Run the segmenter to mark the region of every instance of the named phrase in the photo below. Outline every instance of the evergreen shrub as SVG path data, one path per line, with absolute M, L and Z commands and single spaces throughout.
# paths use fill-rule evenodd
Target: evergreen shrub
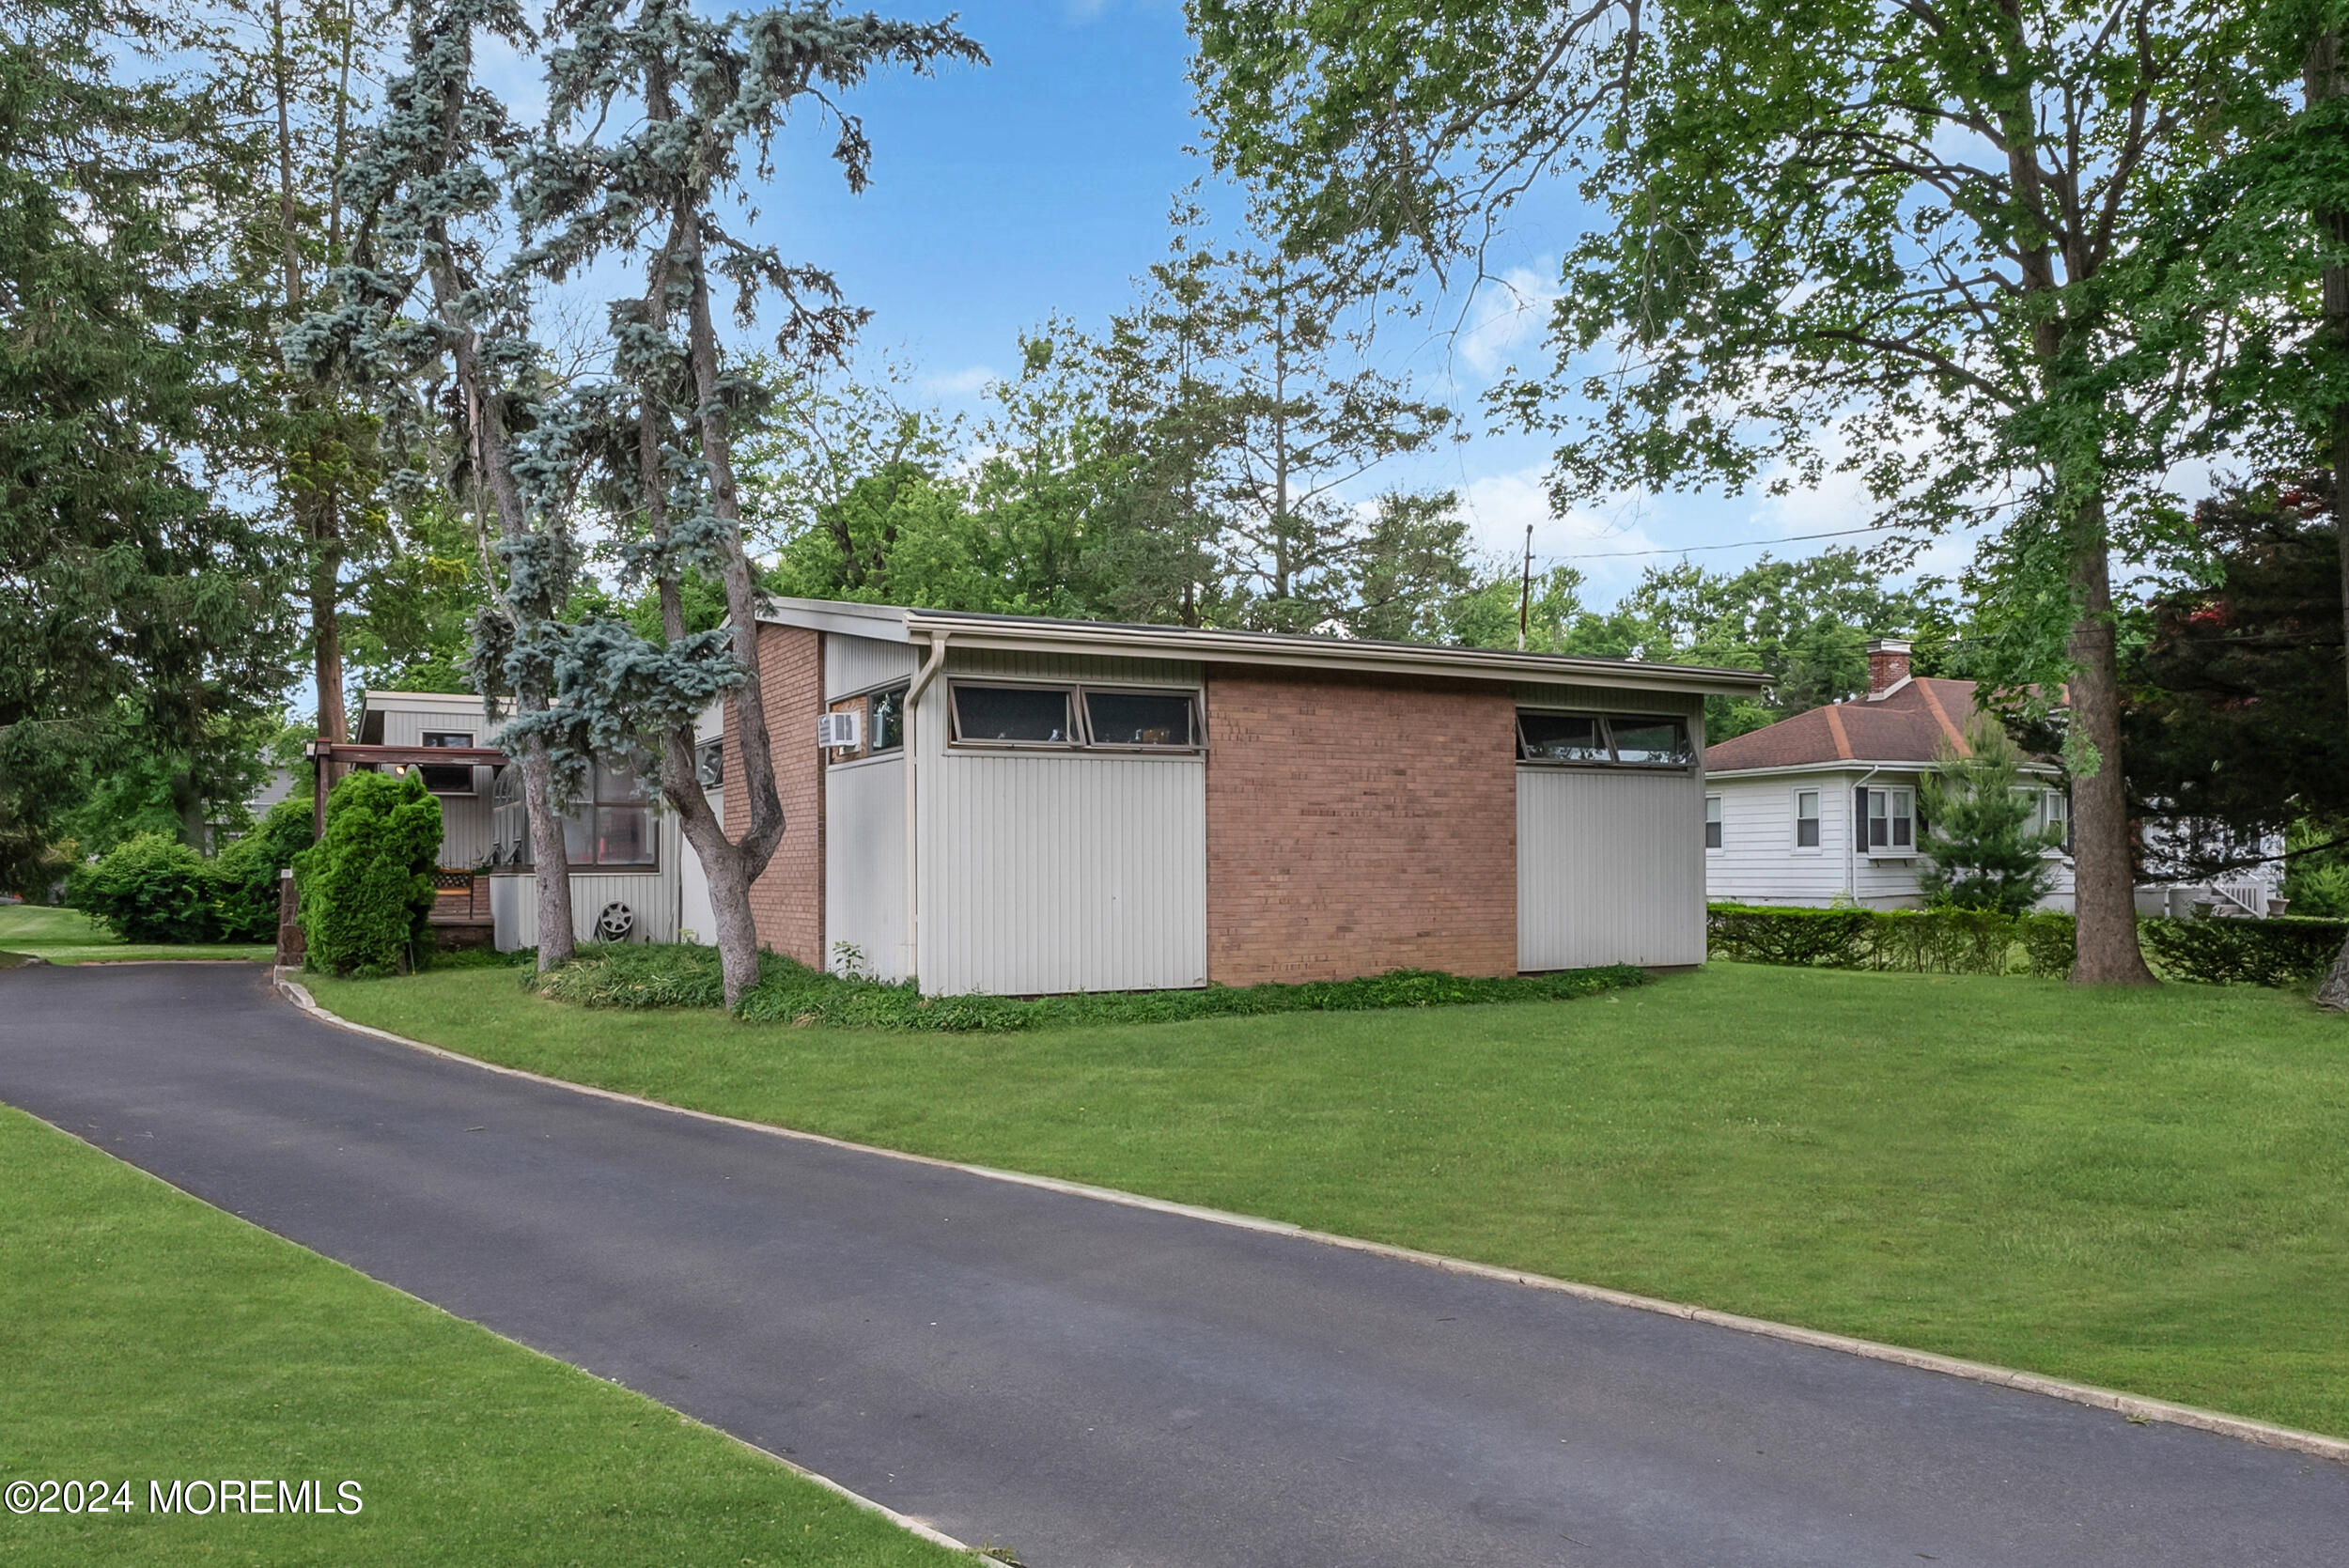
M 199 943 L 218 939 L 217 878 L 214 866 L 195 849 L 159 831 L 139 834 L 121 843 L 95 862 L 77 869 L 69 879 L 68 901 L 129 942 L 174 944 Z
M 279 876 L 311 843 L 314 818 L 313 800 L 309 796 L 296 796 L 274 804 L 254 831 L 226 847 L 213 863 L 219 941 L 270 943 L 275 940 L 280 905 Z
M 442 834 L 442 808 L 416 772 L 400 775 L 357 771 L 337 784 L 328 798 L 323 838 L 295 858 L 309 968 L 336 975 L 371 976 L 413 970 L 429 943 L 428 919 L 435 900 L 433 878 Z
M 914 986 L 827 973 L 770 952 L 761 954 L 760 979 L 737 1011 L 747 1021 L 927 1032 L 996 1032 L 1045 1028 L 1138 1023 L 1299 1011 L 1340 1011 L 1570 999 L 1644 982 L 1644 972 L 1629 965 L 1534 976 L 1467 977 L 1433 971 L 1403 970 L 1348 981 L 1144 992 L 1084 993 L 1028 999 L 987 996 L 923 997 Z M 573 962 L 549 973 L 530 972 L 523 983 L 542 995 L 598 1008 L 717 1007 L 723 1002 L 718 954 L 713 947 L 613 944 L 582 948 Z

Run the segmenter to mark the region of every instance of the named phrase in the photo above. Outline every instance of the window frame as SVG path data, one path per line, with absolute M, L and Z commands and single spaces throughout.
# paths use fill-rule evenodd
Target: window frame
M 561 821 L 577 820 L 583 810 L 585 836 L 591 846 L 598 840 L 596 814 L 604 808 L 642 810 L 646 815 L 651 859 L 639 862 L 612 862 L 568 859 L 567 839 L 566 871 L 574 874 L 583 871 L 600 875 L 659 874 L 662 866 L 662 835 L 667 814 L 657 779 L 646 769 L 628 769 L 640 782 L 634 800 L 605 801 L 598 790 L 599 762 L 589 763 L 586 796 L 573 800 L 570 810 L 558 815 Z M 519 763 L 509 763 L 492 784 L 491 865 L 518 869 L 536 869 L 531 846 L 527 802 L 520 784 Z M 515 843 L 516 858 L 498 859 L 501 839 L 496 815 L 499 811 L 511 811 L 520 818 L 520 831 Z M 502 800 L 497 798 L 509 770 L 515 782 L 510 797 Z
M 1798 787 L 1792 790 L 1791 811 L 1793 853 L 1816 856 L 1824 852 L 1824 807 L 1825 790 L 1819 786 Z M 1804 797 L 1810 797 L 1812 814 L 1807 818 L 1802 815 Z M 1811 829 L 1811 842 L 1803 841 L 1803 829 L 1807 823 Z
M 428 792 L 434 795 L 476 800 L 481 794 L 474 764 L 445 764 L 417 763 L 418 775 Z M 472 749 L 474 744 L 474 731 L 419 731 L 419 749 Z M 435 788 L 428 775 L 430 770 L 463 771 L 467 782 L 463 788 Z
M 1517 766 L 1536 768 L 1623 769 L 1657 773 L 1690 773 L 1702 765 L 1702 753 L 1694 720 L 1687 715 L 1649 712 L 1611 712 L 1519 704 L 1512 716 Z M 1523 720 L 1529 715 L 1588 720 L 1595 722 L 1609 755 L 1606 759 L 1566 759 L 1530 755 Z M 1614 734 L 1617 722 L 1632 724 L 1668 723 L 1677 725 L 1688 755 L 1681 762 L 1624 761 Z
M 1709 853 L 1722 853 L 1725 848 L 1725 813 L 1722 795 L 1717 793 L 1707 793 L 1704 798 L 1705 806 L 1704 833 L 1705 849 Z
M 1899 860 L 1917 858 L 1919 854 L 1916 806 L 1916 788 L 1912 785 L 1869 785 L 1867 789 L 1867 815 L 1862 823 L 1867 835 L 1866 855 L 1872 859 Z M 1887 800 L 1898 796 L 1906 810 L 1897 814 L 1888 809 L 1880 817 L 1877 811 L 1879 800 Z M 1907 843 L 1892 842 L 1893 824 L 1903 822 L 1907 826 Z M 1875 826 L 1879 819 L 1886 824 L 1887 843 L 1880 846 L 1875 842 Z
M 948 677 L 944 685 L 948 720 L 946 746 L 949 751 L 1193 759 L 1204 756 L 1208 747 L 1203 689 L 1194 683 L 1158 685 L 1127 681 L 1032 681 L 984 676 Z M 957 692 L 965 689 L 1056 691 L 1065 695 L 1070 716 L 1067 739 L 1058 741 L 970 738 L 962 736 Z M 1166 745 L 1097 740 L 1092 734 L 1089 697 L 1095 694 L 1184 698 L 1189 706 L 1191 738 L 1189 744 Z

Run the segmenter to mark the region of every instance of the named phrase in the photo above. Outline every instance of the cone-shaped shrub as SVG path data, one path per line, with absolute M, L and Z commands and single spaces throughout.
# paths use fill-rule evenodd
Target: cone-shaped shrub
M 402 776 L 360 771 L 340 782 L 328 798 L 324 836 L 296 860 L 309 968 L 339 975 L 374 976 L 412 970 L 428 940 L 428 921 L 435 896 L 432 877 L 442 838 L 442 807 L 414 772 Z

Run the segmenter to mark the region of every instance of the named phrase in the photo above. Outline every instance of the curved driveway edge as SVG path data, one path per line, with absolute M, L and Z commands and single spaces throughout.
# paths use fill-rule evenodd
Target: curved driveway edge
M 2349 1466 L 1999 1386 L 1350 1246 L 1297 1244 L 1297 1232 L 1200 1217 L 599 1095 L 319 1023 L 283 1001 L 259 970 L 193 967 L 0 975 L 0 1096 L 210 1203 L 537 1350 L 615 1381 L 963 1542 L 1003 1545 L 1036 1568 L 1517 1568 L 1530 1564 L 1858 1568 L 1929 1560 L 1947 1568 L 2336 1568 L 2349 1528 Z
M 711 1112 L 512 1067 L 347 1019 L 319 1005 L 305 987 L 282 970 L 273 976 L 277 987 L 295 1006 L 320 1022 L 502 1075 L 741 1128 L 1072 1195 L 1402 1260 L 1417 1265 L 1695 1322 L 2067 1401 L 2120 1414 L 2133 1421 L 2166 1422 L 2349 1465 L 2349 1440 L 2075 1381 L 1485 1264 L 1442 1254 L 1308 1229 L 1295 1224 L 1057 1178 L 951 1160 Z

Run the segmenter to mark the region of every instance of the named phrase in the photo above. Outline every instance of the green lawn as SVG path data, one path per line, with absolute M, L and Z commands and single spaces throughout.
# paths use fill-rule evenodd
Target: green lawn
M 908 1150 L 1085 1181 L 2125 1389 L 2349 1436 L 2349 1023 L 2278 992 L 2177 986 L 2146 992 L 2077 992 L 2054 982 L 1715 966 L 1703 972 L 1574 1002 L 1260 1017 L 990 1035 L 908 1034 L 739 1024 L 712 1012 L 591 1012 L 525 995 L 510 971 L 474 970 L 377 982 L 315 983 L 321 1003 L 346 1016 L 490 1060 L 686 1105 Z
M 269 962 L 274 950 L 267 945 L 218 944 L 169 945 L 126 943 L 76 909 L 8 904 L 0 907 L 0 956 L 10 954 L 32 956 L 61 964 L 104 961 L 223 959 Z
M 380 1564 L 389 1568 L 530 1564 L 821 1564 L 828 1568 L 909 1568 L 962 1561 L 670 1410 L 511 1343 L 191 1199 L 12 1110 L 0 1114 L 0 1481 L 130 1481 L 135 1512 L 102 1515 L 0 1512 L 0 1559 L 15 1568 L 95 1563 Z M 360 1483 L 358 1514 L 160 1516 L 148 1512 L 148 1482 L 229 1477 Z

